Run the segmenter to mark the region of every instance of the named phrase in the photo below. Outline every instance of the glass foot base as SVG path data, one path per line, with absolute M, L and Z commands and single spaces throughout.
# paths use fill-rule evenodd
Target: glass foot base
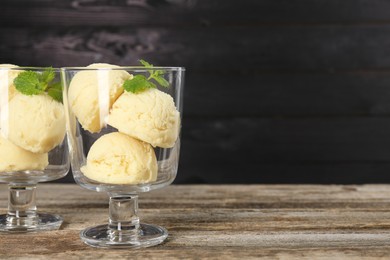
M 0 232 L 18 233 L 29 232 L 47 231 L 51 230 L 55 230 L 59 229 L 63 221 L 62 216 L 43 213 L 36 213 L 36 217 L 32 218 L 24 217 L 25 218 L 10 217 L 6 215 L 0 215 Z
M 122 235 L 119 233 L 115 236 L 110 235 L 111 231 L 108 227 L 108 225 L 102 225 L 88 228 L 84 230 L 80 233 L 81 240 L 86 244 L 94 247 L 107 248 L 135 248 L 148 247 L 160 244 L 167 238 L 168 234 L 167 230 L 164 228 L 159 226 L 146 224 L 140 224 L 139 231 L 137 235 Z

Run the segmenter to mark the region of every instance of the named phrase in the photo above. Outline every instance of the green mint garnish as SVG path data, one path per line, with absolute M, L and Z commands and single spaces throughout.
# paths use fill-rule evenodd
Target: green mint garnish
M 136 75 L 130 80 L 126 80 L 123 85 L 124 89 L 129 92 L 138 93 L 150 88 L 156 88 L 156 85 L 152 82 L 148 81 L 148 79 L 143 75 Z
M 63 99 L 62 98 L 62 86 L 61 82 L 58 82 L 51 84 L 47 91 L 47 94 L 53 98 L 55 100 L 61 103 L 62 103 Z
M 148 68 L 152 68 L 153 66 L 153 65 L 149 63 L 142 59 L 138 61 L 145 67 Z
M 151 82 L 152 78 L 154 80 L 160 85 L 167 88 L 169 87 L 169 82 L 163 77 L 164 73 L 162 70 L 155 70 L 149 72 L 149 77 L 145 77 L 144 75 L 136 75 L 130 80 L 126 80 L 123 85 L 124 89 L 129 92 L 136 93 L 138 93 L 151 88 L 157 88 L 155 83 Z M 153 68 L 153 65 L 141 59 L 140 62 L 145 68 Z
M 20 92 L 26 95 L 35 95 L 39 94 L 43 92 L 44 86 L 42 86 L 39 76 L 36 72 L 30 71 L 25 71 L 21 73 L 14 79 L 14 84 L 16 89 Z
M 28 95 L 36 95 L 46 93 L 50 96 L 55 100 L 62 103 L 62 86 L 60 82 L 52 82 L 55 77 L 55 73 L 53 68 L 49 67 L 49 68 L 45 69 L 41 74 L 33 71 L 24 71 L 19 74 L 14 80 L 14 84 L 16 89 L 23 94 Z
M 54 68 L 48 68 L 42 72 L 43 73 L 38 76 L 40 76 L 40 80 L 45 83 L 48 84 L 52 81 L 53 81 L 55 77 L 55 73 L 53 69 Z

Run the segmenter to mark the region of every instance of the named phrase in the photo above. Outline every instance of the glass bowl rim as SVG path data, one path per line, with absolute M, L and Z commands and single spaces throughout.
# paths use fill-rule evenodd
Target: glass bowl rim
M 66 71 L 82 71 L 86 70 L 87 71 L 108 70 L 136 70 L 141 71 L 156 70 L 161 69 L 159 70 L 172 71 L 185 71 L 185 67 L 156 66 L 152 67 L 149 68 L 141 66 L 130 66 L 108 67 L 91 68 L 87 67 L 56 67 L 46 66 L 48 67 L 41 66 L 35 67 L 37 66 L 30 66 L 6 67 L 8 66 L 1 67 L 0 65 L 0 70 L 16 70 L 14 71 L 23 70 L 34 70 L 38 71 L 41 70 L 45 70 L 49 68 L 53 69 L 55 72 Z
M 183 67 L 160 66 L 147 67 L 141 66 L 140 66 L 120 66 L 116 67 L 88 67 L 62 67 L 60 68 L 61 72 L 72 71 L 89 71 L 108 70 L 106 71 L 115 70 L 125 70 L 144 71 L 155 70 L 176 71 L 185 71 L 185 68 Z
M 25 66 L 11 67 L 6 67 L 8 66 L 1 67 L 0 65 L 0 70 L 7 70 L 5 71 L 12 70 L 16 71 L 21 70 L 28 70 L 41 71 L 46 70 L 50 68 L 54 70 L 56 72 L 60 72 L 60 68 L 56 67 L 50 67 L 52 66 L 44 67 Z

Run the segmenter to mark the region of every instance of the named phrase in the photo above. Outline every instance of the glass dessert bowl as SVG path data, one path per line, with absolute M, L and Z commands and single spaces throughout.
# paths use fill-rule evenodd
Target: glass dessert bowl
M 62 101 L 62 89 L 59 69 L 28 67 L 18 67 L 14 65 L 0 65 L 0 182 L 9 184 L 8 214 L 0 215 L 0 232 L 26 232 L 58 229 L 63 221 L 61 216 L 37 212 L 35 197 L 37 183 L 49 181 L 63 177 L 68 173 L 70 165 L 68 158 L 68 149 L 66 137 L 66 128 L 65 111 Z
M 140 223 L 137 213 L 138 207 L 138 194 L 167 186 L 176 178 L 179 158 L 182 100 L 182 92 L 184 77 L 184 69 L 179 67 L 155 67 L 142 60 L 144 67 L 121 67 L 108 64 L 93 64 L 86 67 L 62 68 L 61 72 L 64 85 L 64 102 L 67 106 L 67 128 L 72 169 L 75 181 L 84 188 L 99 192 L 107 192 L 109 198 L 109 224 L 86 228 L 80 234 L 81 239 L 89 246 L 111 248 L 133 248 L 153 246 L 162 243 L 168 235 L 167 230 L 155 225 Z

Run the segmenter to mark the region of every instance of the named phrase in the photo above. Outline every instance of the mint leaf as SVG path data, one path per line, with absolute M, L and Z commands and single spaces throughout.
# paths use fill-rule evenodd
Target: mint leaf
M 52 83 L 55 77 L 54 69 L 50 67 L 50 68 L 45 69 L 42 73 L 38 73 L 33 71 L 24 71 L 19 74 L 14 80 L 14 84 L 16 89 L 23 94 L 28 95 L 36 95 L 46 93 L 50 96 L 57 101 L 62 102 L 62 86 L 60 82 Z
M 126 80 L 123 85 L 124 89 L 129 92 L 136 93 L 138 93 L 150 88 L 156 88 L 156 85 L 153 83 L 147 80 L 147 78 L 143 75 L 136 75 L 130 80 Z
M 49 96 L 50 96 L 55 100 L 59 102 L 62 102 L 62 84 L 59 82 L 53 84 L 49 87 L 47 92 Z
M 162 70 L 157 70 L 155 71 L 154 71 L 153 75 L 156 76 L 164 75 L 164 71 Z
M 37 73 L 32 71 L 24 71 L 19 74 L 14 80 L 14 84 L 16 89 L 20 92 L 26 95 L 33 95 L 40 94 L 44 91 L 43 90 L 44 87 L 41 86 L 41 82 Z
M 169 83 L 166 79 L 161 76 L 156 76 L 152 78 L 157 81 L 160 85 L 167 88 L 168 86 L 169 88 Z
M 164 87 L 169 87 L 169 83 L 163 76 L 165 71 L 161 70 L 150 70 L 152 71 L 148 71 L 149 75 L 148 79 L 143 75 L 136 75 L 130 80 L 126 80 L 123 85 L 124 89 L 129 92 L 136 93 L 138 93 L 150 88 L 157 88 L 157 86 L 152 82 L 149 80 L 153 79 L 160 85 Z M 153 65 L 142 59 L 138 61 L 146 68 L 153 68 Z
M 153 65 L 149 63 L 142 59 L 138 61 L 145 67 L 148 68 L 152 68 L 153 66 Z
M 51 67 L 47 68 L 40 76 L 40 79 L 41 81 L 46 83 L 47 84 L 51 82 L 55 77 L 55 73 L 53 68 Z

